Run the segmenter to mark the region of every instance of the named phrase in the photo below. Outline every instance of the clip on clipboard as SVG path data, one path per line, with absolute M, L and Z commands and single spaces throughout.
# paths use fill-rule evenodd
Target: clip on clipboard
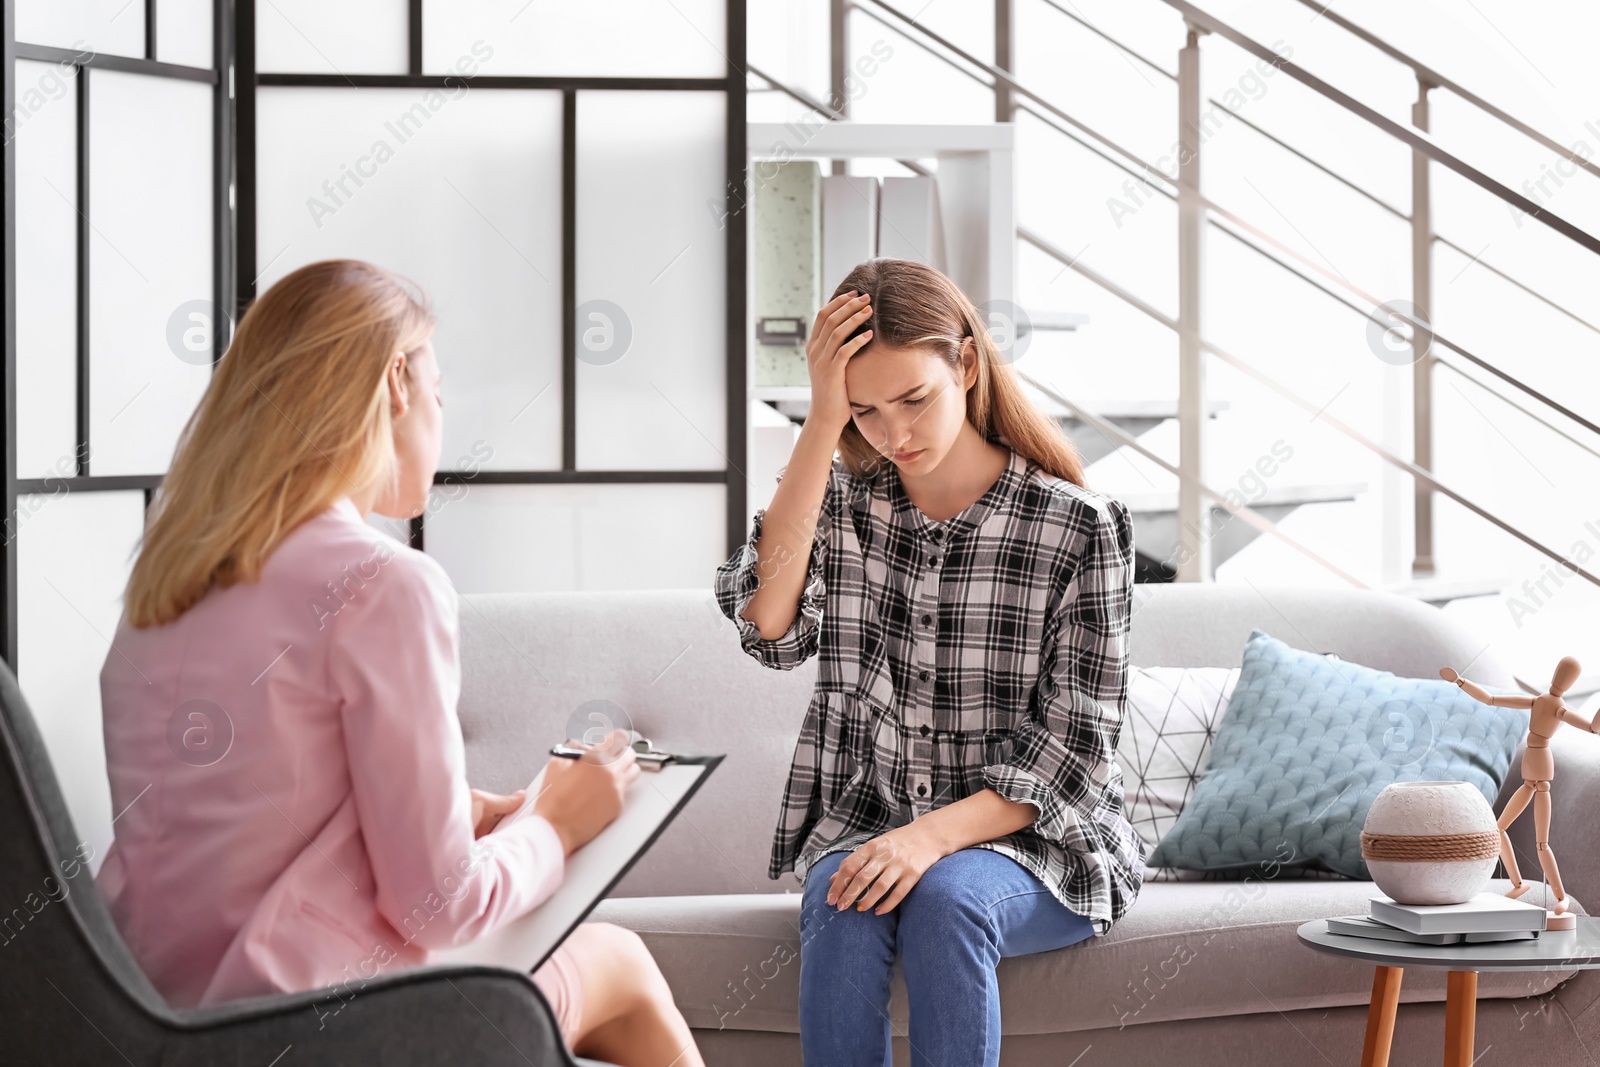
M 674 754 L 655 748 L 654 743 L 648 738 L 639 737 L 631 743 L 641 770 L 656 771 L 681 757 Z M 552 747 L 550 755 L 565 758 L 579 759 L 588 749 L 568 742 L 563 742 Z
M 721 754 L 664 753 L 650 745 L 650 751 L 664 758 L 653 760 L 655 773 L 641 774 L 629 785 L 622 813 L 590 842 L 567 856 L 562 884 L 549 899 L 528 913 L 465 945 L 430 951 L 430 962 L 495 965 L 530 972 L 536 969 L 615 887 L 651 846 L 725 757 Z M 478 841 L 493 844 L 496 836 L 531 812 L 542 789 L 543 768 L 528 786 L 525 803 Z

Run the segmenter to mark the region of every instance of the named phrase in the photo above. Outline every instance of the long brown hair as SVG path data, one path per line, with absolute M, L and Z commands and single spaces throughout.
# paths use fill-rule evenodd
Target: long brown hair
M 165 624 L 179 617 L 213 588 L 257 580 L 266 559 L 288 533 L 347 494 L 357 494 L 394 475 L 395 461 L 386 369 L 397 352 L 413 352 L 431 337 L 435 322 L 422 293 L 413 294 L 402 279 L 370 263 L 342 258 L 308 264 L 281 279 L 249 307 L 179 440 L 171 467 L 152 503 L 126 593 L 126 618 L 136 628 Z
M 949 365 L 958 382 L 963 379 L 960 357 L 964 338 L 971 336 L 977 355 L 977 378 L 967 394 L 966 417 L 985 439 L 1004 438 L 1011 448 L 1049 473 L 1080 486 L 1086 486 L 1083 466 L 1077 449 L 1063 431 L 1027 398 L 1012 367 L 1002 358 L 977 308 L 955 283 L 937 269 L 910 260 L 876 257 L 853 268 L 834 291 L 834 297 L 853 290 L 870 295 L 872 315 L 852 333 L 852 337 L 870 328 L 874 334 L 862 352 L 881 342 L 894 348 L 919 347 L 933 351 Z M 843 462 L 858 477 L 870 477 L 885 466 L 885 459 L 850 421 L 841 434 L 839 449 Z

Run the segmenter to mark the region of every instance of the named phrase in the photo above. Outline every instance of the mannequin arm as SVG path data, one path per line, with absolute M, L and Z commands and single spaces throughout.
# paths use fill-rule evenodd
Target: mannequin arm
M 1596 732 L 1596 721 L 1600 719 L 1600 714 L 1593 718 L 1586 718 L 1581 714 L 1563 704 L 1559 713 L 1562 721 L 1592 733 Z
M 1534 697 L 1527 695 L 1492 695 L 1476 684 L 1464 681 L 1462 688 L 1479 700 L 1491 706 L 1525 709 L 1532 709 Z
M 1478 701 L 1492 706 L 1529 709 L 1533 706 L 1534 696 L 1512 694 L 1504 695 L 1493 695 L 1483 688 L 1461 676 L 1450 667 L 1441 669 L 1440 674 L 1443 679 L 1454 683 Z

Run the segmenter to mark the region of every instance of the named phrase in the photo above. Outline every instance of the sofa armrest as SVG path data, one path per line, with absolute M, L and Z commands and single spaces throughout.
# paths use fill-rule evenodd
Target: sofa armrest
M 331 989 L 246 999 L 174 1013 L 180 1034 L 168 1043 L 161 1067 L 197 1067 L 223 1062 L 271 1062 L 292 1045 L 296 1064 L 378 1063 L 410 1067 L 470 1064 L 487 1067 L 574 1067 L 574 1060 L 561 1039 L 551 1009 L 529 975 L 503 968 L 455 965 L 414 968 Z

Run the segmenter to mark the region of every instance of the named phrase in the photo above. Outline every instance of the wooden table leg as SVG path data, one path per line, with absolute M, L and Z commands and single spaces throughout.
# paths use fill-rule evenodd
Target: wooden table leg
M 1362 1067 L 1387 1067 L 1403 971 L 1401 967 L 1378 965 L 1375 970 L 1362 1058 Z
M 1446 1025 L 1444 1067 L 1471 1067 L 1473 1056 L 1475 1021 L 1475 1006 L 1478 974 L 1474 971 L 1449 971 L 1447 979 Z

